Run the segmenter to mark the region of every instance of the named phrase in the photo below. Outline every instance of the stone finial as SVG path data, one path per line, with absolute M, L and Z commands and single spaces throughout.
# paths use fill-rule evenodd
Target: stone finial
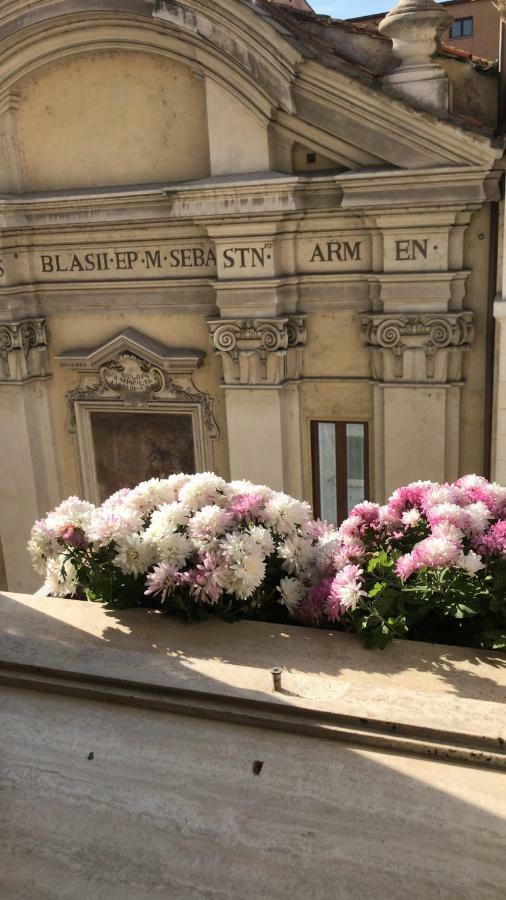
M 383 79 L 384 84 L 406 99 L 412 99 L 434 112 L 446 112 L 448 108 L 448 81 L 443 68 L 431 60 L 440 46 L 441 35 L 451 22 L 451 17 L 446 10 L 433 0 L 400 0 L 399 4 L 393 8 L 379 24 L 379 29 L 381 33 L 392 40 L 394 56 L 400 60 L 400 66 L 392 73 Z

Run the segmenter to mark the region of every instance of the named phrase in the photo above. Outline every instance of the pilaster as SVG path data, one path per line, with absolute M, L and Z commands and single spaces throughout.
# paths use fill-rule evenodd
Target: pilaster
M 421 479 L 452 481 L 459 475 L 460 397 L 461 393 L 463 354 L 471 348 L 474 335 L 473 316 L 470 312 L 455 313 L 406 313 L 401 315 L 368 314 L 361 317 L 365 345 L 371 350 L 375 398 L 375 481 L 378 499 L 385 499 L 399 484 Z
M 302 449 L 300 411 L 300 380 L 303 350 L 306 343 L 305 316 L 291 316 L 248 319 L 214 319 L 209 321 L 211 342 L 223 365 L 231 475 L 232 479 L 245 478 L 303 497 Z
M 26 545 L 33 522 L 59 501 L 58 476 L 49 392 L 49 374 L 45 323 L 43 319 L 26 319 L 16 322 L 0 322 L 0 415 L 3 426 L 0 430 L 0 530 L 9 590 L 30 591 L 40 586 L 40 579 L 31 570 L 26 551 Z
M 2 162 L 0 169 L 0 191 L 8 193 L 20 193 L 22 189 L 22 170 L 20 144 L 18 135 L 17 112 L 20 101 L 20 93 L 10 89 L 0 93 L 0 158 Z

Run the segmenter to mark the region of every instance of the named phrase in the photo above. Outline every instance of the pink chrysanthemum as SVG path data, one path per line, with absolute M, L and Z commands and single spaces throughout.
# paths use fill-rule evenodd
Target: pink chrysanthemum
M 311 624 L 318 626 L 322 621 L 325 611 L 325 606 L 328 599 L 332 583 L 332 579 L 328 578 L 323 580 L 320 584 L 310 590 L 307 596 L 301 602 L 297 610 L 297 617 L 302 623 Z
M 258 518 L 261 511 L 265 505 L 263 495 L 252 493 L 244 493 L 233 497 L 228 505 L 227 511 L 232 515 L 235 520 L 239 520 L 244 519 L 248 520 Z
M 169 563 L 162 562 L 154 568 L 152 572 L 148 574 L 146 581 L 147 588 L 144 595 L 160 596 L 163 603 L 166 598 L 181 582 L 181 577 L 177 568 Z
M 331 621 L 337 621 L 343 614 L 349 610 L 354 610 L 359 602 L 361 596 L 367 596 L 366 592 L 362 590 L 363 582 L 363 571 L 360 567 L 349 564 L 342 569 L 335 577 L 332 582 L 328 598 L 325 607 L 326 614 Z

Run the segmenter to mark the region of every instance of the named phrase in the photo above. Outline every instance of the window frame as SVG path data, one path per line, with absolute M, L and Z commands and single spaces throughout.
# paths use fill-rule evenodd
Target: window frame
M 449 35 L 449 40 L 454 40 L 467 39 L 474 36 L 474 16 L 466 16 L 460 18 L 454 19 L 450 26 Z M 469 22 L 471 23 L 471 30 L 469 34 L 464 34 L 464 23 Z M 458 26 L 460 30 L 458 34 L 453 32 Z
M 316 517 L 321 517 L 320 464 L 320 447 L 318 426 L 322 424 L 335 425 L 336 471 L 336 502 L 338 522 L 332 523 L 337 525 L 348 517 L 348 462 L 346 428 L 350 425 L 359 425 L 364 427 L 364 489 L 365 499 L 369 498 L 370 492 L 369 422 L 362 420 L 347 420 L 311 419 L 310 424 L 313 504 Z

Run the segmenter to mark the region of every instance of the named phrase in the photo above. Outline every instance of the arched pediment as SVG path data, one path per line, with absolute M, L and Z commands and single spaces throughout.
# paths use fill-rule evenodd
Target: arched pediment
M 500 153 L 485 136 L 471 133 L 382 92 L 378 80 L 329 53 L 320 62 L 313 50 L 274 18 L 268 4 L 237 0 L 45 0 L 35 6 L 28 0 L 0 4 L 0 109 L 12 114 L 0 146 L 10 169 L 13 144 L 22 143 L 17 176 L 0 182 L 1 191 L 33 191 L 197 180 L 212 175 L 270 171 L 298 172 L 311 157 L 313 171 L 475 165 L 489 168 Z

